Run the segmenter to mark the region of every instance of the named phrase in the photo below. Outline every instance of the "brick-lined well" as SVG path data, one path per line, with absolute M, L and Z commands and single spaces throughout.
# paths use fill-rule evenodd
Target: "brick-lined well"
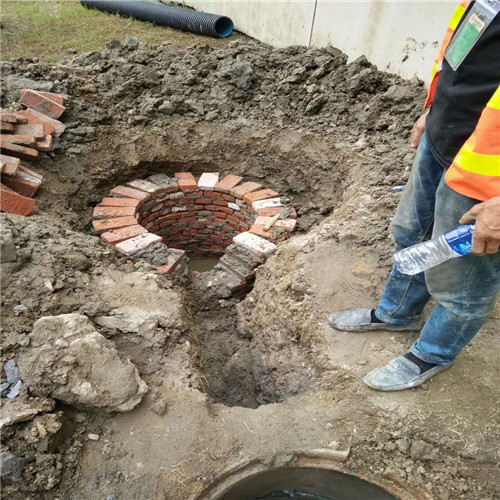
M 221 179 L 218 173 L 203 173 L 198 180 L 189 172 L 178 172 L 173 178 L 163 174 L 156 174 L 144 179 L 137 179 L 112 189 L 109 197 L 105 197 L 93 212 L 93 229 L 103 240 L 131 259 L 148 261 L 165 273 L 172 272 L 185 262 L 186 255 L 222 257 L 217 267 L 219 277 L 224 276 L 231 290 L 243 289 L 257 266 L 276 250 L 276 244 L 285 239 L 295 230 L 296 214 L 292 207 L 285 207 L 278 192 L 251 181 L 245 182 L 241 177 L 230 174 Z M 269 230 L 263 229 L 279 212 L 280 216 Z

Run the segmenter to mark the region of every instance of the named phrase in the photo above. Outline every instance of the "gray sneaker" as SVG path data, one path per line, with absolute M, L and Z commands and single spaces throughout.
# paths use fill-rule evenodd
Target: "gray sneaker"
M 387 365 L 375 369 L 368 373 L 363 379 L 364 383 L 373 389 L 381 391 L 399 391 L 409 389 L 420 385 L 438 373 L 450 367 L 452 365 L 438 365 L 422 373 L 420 367 L 412 361 L 403 356 L 392 359 Z
M 332 313 L 328 318 L 328 323 L 334 328 L 338 330 L 357 332 L 376 331 L 384 330 L 387 331 L 418 331 L 422 328 L 424 321 L 420 319 L 403 324 L 379 323 L 373 323 L 371 320 L 371 309 L 354 309 L 345 311 Z

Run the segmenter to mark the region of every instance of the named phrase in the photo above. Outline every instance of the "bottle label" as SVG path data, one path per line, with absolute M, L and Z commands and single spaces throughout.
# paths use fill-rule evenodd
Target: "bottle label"
M 451 246 L 452 250 L 461 255 L 466 255 L 471 253 L 472 239 L 472 234 L 474 230 L 474 225 L 463 225 L 445 233 L 444 236 L 447 242 Z

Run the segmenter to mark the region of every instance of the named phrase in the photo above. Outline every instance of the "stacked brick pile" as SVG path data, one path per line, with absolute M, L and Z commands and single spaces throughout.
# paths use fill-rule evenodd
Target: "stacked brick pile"
M 105 197 L 93 212 L 93 228 L 105 242 L 115 246 L 118 251 L 133 259 L 140 260 L 141 256 L 147 255 L 151 258 L 154 252 L 146 250 L 151 247 L 157 247 L 160 242 L 169 252 L 161 251 L 167 261 L 156 266 L 165 273 L 171 273 L 187 255 L 222 256 L 217 267 L 219 277 L 233 290 L 244 288 L 254 273 L 255 268 L 276 250 L 276 243 L 285 239 L 295 230 L 296 214 L 292 207 L 288 207 L 286 219 L 279 218 L 267 231 L 265 227 L 276 215 L 283 213 L 284 204 L 278 193 L 255 182 L 244 182 L 241 177 L 229 174 L 220 180 L 218 173 L 203 173 L 197 181 L 190 172 L 181 172 L 172 177 L 162 174 L 153 175 L 146 179 L 134 180 L 111 190 L 110 197 Z
M 66 128 L 58 119 L 64 111 L 63 99 L 62 95 L 25 89 L 21 91 L 20 103 L 28 109 L 17 111 L 0 111 L 0 173 L 1 177 L 0 192 L 0 209 L 5 212 L 21 215 L 27 215 L 31 214 L 36 203 L 33 197 L 42 183 L 42 176 L 25 166 L 21 164 L 21 160 L 37 160 L 40 151 L 51 151 L 53 146 L 53 137 L 59 137 Z

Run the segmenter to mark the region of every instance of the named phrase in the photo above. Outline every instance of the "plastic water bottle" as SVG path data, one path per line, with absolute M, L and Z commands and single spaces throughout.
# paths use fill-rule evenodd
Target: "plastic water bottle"
M 460 257 L 471 253 L 472 235 L 475 225 L 462 225 L 434 239 L 420 243 L 404 249 L 394 254 L 393 258 L 393 262 L 396 268 L 401 274 L 414 275 L 436 266 L 450 259 Z

